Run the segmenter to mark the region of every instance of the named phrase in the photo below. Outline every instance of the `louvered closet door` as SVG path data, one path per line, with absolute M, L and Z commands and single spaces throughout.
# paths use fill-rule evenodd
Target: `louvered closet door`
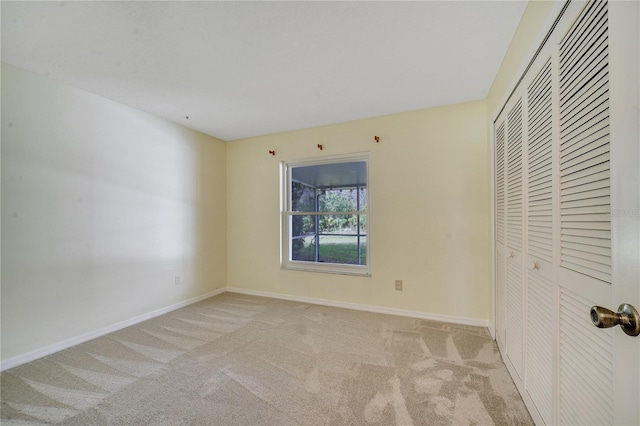
M 556 307 L 553 277 L 554 233 L 555 229 L 553 221 L 555 188 L 553 184 L 554 112 L 555 91 L 553 91 L 552 58 L 540 57 L 541 67 L 526 89 L 527 109 L 527 149 L 526 244 L 526 296 L 527 312 L 536 314 L 526 316 L 525 366 L 526 376 L 525 387 L 540 416 L 547 425 L 553 422 L 553 352 L 555 307 Z
M 505 246 L 506 240 L 506 211 L 506 146 L 505 121 L 501 120 L 495 128 L 495 184 L 495 234 L 496 262 L 495 266 L 496 276 L 496 339 L 500 348 L 505 350 L 505 318 L 506 296 L 506 250 Z
M 506 336 L 502 356 L 536 424 L 574 424 L 581 425 L 640 424 L 640 337 L 628 337 L 620 328 L 598 329 L 591 324 L 589 312 L 592 305 L 600 305 L 615 311 L 622 302 L 640 307 L 640 84 L 640 2 L 574 1 L 567 4 L 562 17 L 495 121 L 495 148 L 496 248 L 505 250 L 505 260 L 496 255 L 497 325 L 503 320 Z M 506 282 L 506 298 L 500 297 L 501 279 Z M 498 185 L 504 170 L 506 189 Z M 499 210 L 504 192 L 504 218 Z M 507 159 L 503 170 L 499 160 L 502 155 Z
M 591 2 L 559 44 L 559 55 L 560 195 L 560 261 L 559 276 L 560 298 L 560 421 L 564 424 L 611 424 L 614 418 L 613 347 L 614 329 L 601 330 L 594 327 L 586 314 L 591 305 L 611 304 L 611 262 L 610 149 L 608 11 L 607 2 Z
M 506 296 L 505 319 L 507 356 L 516 372 L 522 379 L 523 375 L 523 295 L 523 211 L 523 132 L 522 100 L 518 100 L 508 109 L 506 130 L 507 166 L 506 226 L 507 230 L 506 237 Z

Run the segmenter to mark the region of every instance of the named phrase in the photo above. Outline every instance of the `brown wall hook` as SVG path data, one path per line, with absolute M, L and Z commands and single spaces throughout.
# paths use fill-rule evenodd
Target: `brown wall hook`
M 275 156 L 275 150 L 270 150 L 268 151 L 270 155 Z
M 323 145 L 321 144 L 317 144 L 317 146 L 319 150 L 323 150 Z
M 374 136 L 374 139 L 376 143 L 379 143 L 380 139 L 379 136 Z

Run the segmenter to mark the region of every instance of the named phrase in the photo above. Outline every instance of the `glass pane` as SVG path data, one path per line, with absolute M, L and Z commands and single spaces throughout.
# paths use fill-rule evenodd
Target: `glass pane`
M 292 239 L 291 255 L 291 260 L 304 261 L 308 261 L 315 262 L 315 237 L 311 236 L 307 237 Z
M 365 161 L 353 161 L 351 162 L 323 164 L 304 166 L 295 166 L 291 168 L 291 180 L 302 183 L 313 188 L 333 188 L 367 186 L 367 166 Z
M 358 230 L 361 236 L 362 235 L 366 234 L 366 215 L 320 215 L 318 222 L 320 234 L 354 235 L 358 235 Z M 360 229 L 358 229 L 358 219 L 360 223 Z
M 318 201 L 318 211 L 325 212 L 333 212 L 358 211 L 358 207 L 363 207 L 358 205 L 359 197 L 358 195 L 359 191 L 355 188 L 342 188 L 340 189 L 325 189 L 319 190 Z
M 298 182 L 291 181 L 291 210 L 301 212 L 312 212 L 316 211 L 315 206 L 315 190 L 311 187 Z
M 359 196 L 358 194 L 359 202 L 359 211 L 366 211 L 368 206 L 367 205 L 367 189 L 366 187 L 362 187 L 360 188 L 359 189 Z
M 362 235 L 366 235 L 367 233 L 367 215 L 363 215 L 357 215 L 359 219 L 360 229 L 360 234 Z
M 359 238 L 361 244 L 358 244 L 358 237 L 345 235 L 324 235 L 319 238 L 319 262 L 346 264 L 366 265 L 366 237 L 363 236 Z
M 304 236 L 315 235 L 315 225 L 316 215 L 307 215 L 301 216 L 295 215 L 297 216 L 291 216 L 291 234 L 293 238 Z

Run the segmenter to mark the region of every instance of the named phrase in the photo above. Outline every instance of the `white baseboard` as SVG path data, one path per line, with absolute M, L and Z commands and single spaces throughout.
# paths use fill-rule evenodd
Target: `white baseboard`
M 211 297 L 226 292 L 224 287 L 213 291 L 146 313 L 75 337 L 5 360 L 0 363 L 0 371 L 2 371 L 21 365 L 54 353 L 124 328 L 181 308 Z
M 232 287 L 227 287 L 225 291 L 229 292 L 250 295 L 273 298 L 334 307 L 400 316 L 443 322 L 483 327 L 489 328 L 489 320 L 478 319 L 437 314 L 430 314 L 424 312 L 378 306 L 336 301 L 324 299 L 275 293 Z

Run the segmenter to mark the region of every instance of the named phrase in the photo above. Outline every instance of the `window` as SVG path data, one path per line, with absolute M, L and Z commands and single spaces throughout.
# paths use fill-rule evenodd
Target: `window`
M 366 155 L 351 155 L 292 162 L 283 164 L 283 249 L 282 264 L 284 268 L 348 274 L 369 275 L 368 231 L 369 205 L 368 176 L 368 159 Z

